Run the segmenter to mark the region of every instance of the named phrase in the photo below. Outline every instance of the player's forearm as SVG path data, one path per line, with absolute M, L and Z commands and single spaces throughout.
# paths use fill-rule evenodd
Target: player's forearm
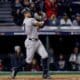
M 36 25 L 36 27 L 41 28 L 42 28 L 43 24 L 44 26 L 44 21 L 40 21 L 42 22 L 37 22 Z
M 44 25 L 44 21 L 41 21 L 40 23 L 40 27 L 42 27 Z
M 42 28 L 44 27 L 42 26 L 36 26 L 38 31 Z

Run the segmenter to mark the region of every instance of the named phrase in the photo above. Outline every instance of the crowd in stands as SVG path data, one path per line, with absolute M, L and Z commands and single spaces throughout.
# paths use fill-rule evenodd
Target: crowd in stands
M 67 45 L 67 43 L 63 38 L 59 38 L 59 40 L 58 42 L 57 39 L 55 39 L 56 41 L 55 41 L 54 45 L 55 43 L 54 47 L 50 47 L 48 48 L 49 58 L 50 70 L 53 71 L 80 71 L 80 44 L 79 42 L 74 42 L 71 38 L 72 46 L 68 43 Z M 13 49 L 15 51 L 13 51 L 5 56 L 3 55 L 4 58 L 1 57 L 1 53 L 0 56 L 0 71 L 9 71 L 15 68 L 16 67 L 18 66 L 16 65 L 20 65 L 24 63 L 26 55 L 24 51 L 22 51 L 22 46 L 16 45 L 15 45 Z M 32 72 L 41 71 L 42 69 L 42 60 L 41 60 L 39 55 L 36 54 L 33 59 L 33 62 L 32 60 L 31 66 L 27 66 L 26 68 L 26 65 L 21 67 L 19 70 L 22 71 L 34 71 Z M 68 38 L 67 40 L 69 41 Z M 73 44 L 75 43 L 75 45 Z M 74 45 L 74 48 L 73 46 Z M 57 41 L 57 43 L 56 42 Z
M 67 60 L 66 59 L 65 55 L 61 53 L 59 55 L 58 54 L 56 58 L 54 55 L 54 52 L 52 48 L 50 48 L 49 53 L 49 65 L 50 63 L 49 67 L 50 65 L 50 70 L 53 71 L 80 71 L 80 55 L 79 48 L 78 47 L 74 47 L 73 51 L 72 52 L 69 56 Z M 9 68 L 9 66 L 5 67 L 2 59 L 0 59 L 0 71 L 4 71 L 8 70 L 9 71 L 15 68 L 16 67 L 18 66 L 16 65 L 21 65 L 22 64 L 24 59 L 25 59 L 22 53 L 15 53 L 13 54 L 9 54 L 10 62 L 9 60 L 10 64 L 9 62 L 10 66 Z M 18 70 L 23 71 L 30 71 L 35 72 L 43 70 L 42 69 L 41 59 L 39 63 L 38 59 L 34 58 L 31 64 L 31 68 L 30 66 L 28 67 L 29 66 L 25 67 L 27 66 L 23 66 Z
M 14 3 L 12 6 L 12 14 L 14 18 L 14 22 L 18 25 L 22 25 L 22 23 L 24 19 L 22 12 L 24 9 L 28 8 L 30 9 L 32 13 L 32 17 L 33 17 L 38 20 L 46 20 L 46 24 L 44 25 L 53 26 L 59 26 L 59 25 L 63 26 L 61 25 L 66 26 L 80 26 L 80 8 L 79 10 L 80 4 L 72 4 L 73 1 L 76 1 L 74 0 L 16 0 L 12 2 Z

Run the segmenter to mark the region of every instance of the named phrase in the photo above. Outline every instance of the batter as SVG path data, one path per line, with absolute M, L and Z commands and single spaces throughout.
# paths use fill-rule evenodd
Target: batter
M 36 52 L 40 55 L 42 59 L 43 69 L 43 79 L 50 79 L 50 77 L 48 73 L 48 54 L 45 48 L 42 43 L 39 39 L 38 34 L 38 30 L 44 26 L 44 21 L 38 21 L 35 19 L 31 17 L 31 12 L 27 7 L 27 10 L 24 10 L 24 15 L 25 19 L 24 19 L 23 23 L 25 30 L 25 34 L 26 32 L 27 37 L 25 41 L 26 55 L 26 60 L 25 60 L 28 66 L 29 65 L 30 65 L 34 56 L 35 54 L 36 56 L 35 52 Z M 16 71 L 17 67 L 14 72 L 17 72 L 17 69 Z M 14 78 L 14 75 L 13 76 Z

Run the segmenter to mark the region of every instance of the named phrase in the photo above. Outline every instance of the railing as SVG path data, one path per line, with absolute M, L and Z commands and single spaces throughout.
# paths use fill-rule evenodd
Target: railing
M 76 34 L 80 34 L 80 26 L 56 26 L 58 27 L 54 26 L 55 27 L 51 26 L 46 26 L 38 32 L 40 33 L 38 34 L 43 35 L 51 35 L 55 34 L 59 32 L 62 33 L 66 32 L 67 33 Z M 24 33 L 25 30 L 21 32 L 14 32 L 14 35 L 25 35 L 27 33 Z
M 40 29 L 39 34 L 42 35 L 53 35 L 57 33 L 65 33 L 76 34 L 80 34 L 80 26 L 56 26 L 58 27 L 54 26 L 45 26 L 44 28 Z M 4 35 L 8 34 L 9 35 L 26 35 L 25 30 L 25 28 L 22 29 L 22 27 L 18 27 L 14 26 L 16 27 L 4 27 L 0 28 L 0 33 L 3 33 Z

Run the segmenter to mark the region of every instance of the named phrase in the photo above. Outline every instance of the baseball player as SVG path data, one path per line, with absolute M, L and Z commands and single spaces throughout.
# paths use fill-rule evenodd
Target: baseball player
M 27 39 L 25 41 L 26 55 L 26 61 L 27 65 L 30 65 L 35 54 L 36 51 L 39 55 L 40 55 L 42 59 L 43 69 L 43 79 L 50 79 L 51 78 L 48 73 L 48 54 L 45 48 L 42 43 L 39 39 L 38 34 L 38 30 L 44 26 L 44 21 L 39 21 L 41 22 L 36 21 L 35 19 L 31 17 L 31 13 L 30 9 L 26 8 L 28 9 L 24 10 L 23 14 L 24 13 L 25 20 L 24 18 L 23 24 L 25 28 L 25 32 L 27 36 Z

